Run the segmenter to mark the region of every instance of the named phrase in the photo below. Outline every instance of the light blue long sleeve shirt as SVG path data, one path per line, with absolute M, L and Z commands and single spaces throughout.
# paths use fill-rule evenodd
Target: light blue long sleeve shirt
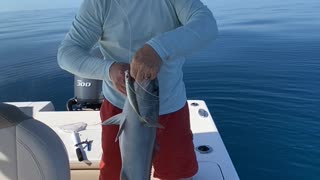
M 167 114 L 178 110 L 183 107 L 187 100 L 185 86 L 183 80 L 183 76 L 182 67 L 185 61 L 185 56 L 205 46 L 215 38 L 217 33 L 217 27 L 216 22 L 210 10 L 198 0 L 84 0 L 73 22 L 70 30 L 61 44 L 58 51 L 58 63 L 62 69 L 66 70 L 78 76 L 86 78 L 103 80 L 103 94 L 106 99 L 114 105 L 120 108 L 124 105 L 125 97 L 115 89 L 109 75 L 109 68 L 115 62 L 119 62 L 130 63 L 134 53 L 146 43 L 152 46 L 160 56 L 163 62 L 158 74 L 160 103 L 160 114 Z M 89 53 L 91 49 L 98 42 L 104 59 L 93 56 Z

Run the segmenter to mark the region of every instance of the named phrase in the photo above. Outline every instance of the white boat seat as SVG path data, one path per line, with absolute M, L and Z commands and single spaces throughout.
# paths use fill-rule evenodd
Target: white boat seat
M 45 124 L 26 115 L 15 106 L 2 103 L 0 103 L 0 179 L 3 180 L 70 180 L 70 170 L 67 152 L 62 141 L 54 131 Z

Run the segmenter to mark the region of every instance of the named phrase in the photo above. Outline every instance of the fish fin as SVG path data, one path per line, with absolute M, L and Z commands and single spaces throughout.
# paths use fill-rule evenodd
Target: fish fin
M 148 120 L 147 120 L 141 116 L 139 115 L 138 114 L 139 119 L 142 124 L 149 124 Z
M 122 121 L 125 121 L 123 120 L 127 117 L 122 113 L 121 113 L 119 114 L 118 114 L 114 116 L 111 117 L 103 122 L 102 121 L 102 125 L 120 125 Z
M 119 130 L 116 137 L 115 142 L 118 141 L 119 138 L 124 129 L 126 121 L 126 119 L 125 119 L 122 121 L 121 122 L 119 129 Z
M 164 129 L 164 126 L 157 122 L 155 123 L 150 123 L 148 122 L 144 124 L 144 126 L 149 127 L 155 128 L 159 128 Z
M 146 127 L 160 128 L 162 129 L 165 127 L 163 126 L 159 123 L 158 122 L 152 123 L 149 122 L 151 121 L 147 118 L 144 118 L 140 116 L 140 118 L 139 118 L 142 124 Z

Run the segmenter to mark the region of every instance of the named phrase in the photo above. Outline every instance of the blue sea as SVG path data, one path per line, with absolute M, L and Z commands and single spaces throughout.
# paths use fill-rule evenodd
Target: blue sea
M 320 180 L 320 0 L 302 0 L 280 1 L 270 0 L 266 2 L 255 0 L 235 1 L 210 0 L 205 1 L 217 20 L 219 28 L 219 37 L 210 46 L 188 57 L 187 61 L 184 67 L 185 81 L 189 99 L 202 99 L 206 101 L 232 160 L 241 180 Z M 57 110 L 65 110 L 65 102 L 73 96 L 73 76 L 59 68 L 56 61 L 56 55 L 58 46 L 68 30 L 77 10 L 73 9 L 51 9 L 0 13 L 0 101 L 52 101 Z

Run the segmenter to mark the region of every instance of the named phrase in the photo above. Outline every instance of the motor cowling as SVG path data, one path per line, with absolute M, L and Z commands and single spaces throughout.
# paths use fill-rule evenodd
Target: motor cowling
M 67 104 L 67 108 L 69 111 L 88 110 L 99 110 L 103 100 L 102 89 L 102 81 L 100 80 L 96 80 L 83 78 L 81 77 L 75 76 L 74 79 L 74 98 L 69 99 Z

